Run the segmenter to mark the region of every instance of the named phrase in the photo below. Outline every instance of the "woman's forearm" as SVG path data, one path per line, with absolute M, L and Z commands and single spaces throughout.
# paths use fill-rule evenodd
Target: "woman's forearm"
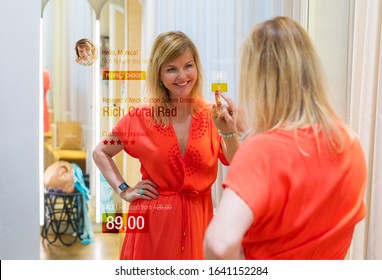
M 106 180 L 113 189 L 119 194 L 120 192 L 118 186 L 125 181 L 121 174 L 120 173 L 114 161 L 111 156 L 99 149 L 95 149 L 93 153 L 93 158 L 100 171 L 105 178 Z
M 235 153 L 239 146 L 239 137 L 235 134 L 232 135 L 234 136 L 227 138 L 222 138 L 223 144 L 222 146 L 224 155 L 228 161 L 230 163 L 232 160 Z

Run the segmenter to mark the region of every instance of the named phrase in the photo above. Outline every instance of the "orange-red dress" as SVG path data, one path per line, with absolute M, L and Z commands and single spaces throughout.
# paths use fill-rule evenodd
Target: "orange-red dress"
M 213 122 L 210 111 L 206 108 L 192 118 L 189 136 L 185 154 L 182 157 L 174 130 L 171 124 L 166 128 L 159 124 L 153 122 L 149 111 L 142 110 L 149 106 L 142 106 L 128 112 L 117 124 L 113 131 L 124 143 L 124 149 L 130 156 L 140 159 L 142 180 L 149 179 L 158 185 L 159 196 L 157 200 L 136 200 L 129 205 L 129 213 L 143 213 L 149 230 L 145 232 L 133 231 L 126 234 L 120 257 L 124 259 L 203 259 L 203 239 L 206 228 L 213 214 L 213 209 L 211 195 L 211 187 L 217 177 L 218 157 L 227 165 L 220 144 L 221 139 Z
M 292 131 L 279 130 L 251 137 L 242 144 L 236 153 L 231 165 L 226 179 L 223 184 L 234 191 L 245 201 L 252 211 L 254 216 L 254 221 L 244 237 L 242 244 L 247 259 L 344 259 L 350 245 L 355 225 L 365 216 L 364 198 L 366 177 L 366 161 L 359 141 L 356 137 L 352 144 L 348 139 L 341 154 L 333 154 L 325 147 L 323 135 L 319 132 L 318 139 L 321 144 L 318 152 L 316 139 L 312 129 L 298 129 L 296 134 Z

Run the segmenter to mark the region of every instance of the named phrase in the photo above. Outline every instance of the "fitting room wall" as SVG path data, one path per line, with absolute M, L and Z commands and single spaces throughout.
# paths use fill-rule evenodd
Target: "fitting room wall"
M 0 169 L 0 259 L 39 259 L 39 226 L 38 145 L 38 124 L 39 74 L 39 32 L 41 5 L 41 0 L 18 0 L 16 1 L 1 1 L 0 6 L 0 35 L 1 39 L 0 52 L 0 129 L 1 133 L 0 142 Z
M 347 120 L 349 85 L 348 74 L 349 76 L 348 62 L 351 55 L 351 32 L 353 17 L 353 10 L 352 1 L 346 0 L 309 0 L 309 15 L 308 32 L 314 43 L 322 64 L 331 94 L 331 98 L 336 111 L 343 119 Z

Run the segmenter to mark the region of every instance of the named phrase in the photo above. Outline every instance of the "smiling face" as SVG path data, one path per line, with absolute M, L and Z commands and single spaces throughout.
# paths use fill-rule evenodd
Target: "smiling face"
M 78 46 L 77 48 L 79 57 L 83 60 L 87 61 L 89 58 L 90 60 L 90 58 L 92 54 L 90 49 L 85 47 L 82 47 Z
M 169 97 L 172 99 L 183 97 L 190 97 L 193 88 L 197 80 L 198 73 L 195 61 L 191 50 L 187 49 L 185 52 L 173 60 L 166 63 L 161 67 L 160 74 L 160 79 L 165 87 L 167 88 L 169 93 Z

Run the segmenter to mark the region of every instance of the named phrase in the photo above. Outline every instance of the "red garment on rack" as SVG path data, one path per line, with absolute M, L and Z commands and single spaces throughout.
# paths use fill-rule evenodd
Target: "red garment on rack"
M 50 81 L 50 74 L 48 70 L 44 68 L 43 73 L 43 81 L 44 99 L 44 132 L 49 132 L 50 130 L 50 123 L 48 105 L 46 97 L 47 93 L 51 86 Z

